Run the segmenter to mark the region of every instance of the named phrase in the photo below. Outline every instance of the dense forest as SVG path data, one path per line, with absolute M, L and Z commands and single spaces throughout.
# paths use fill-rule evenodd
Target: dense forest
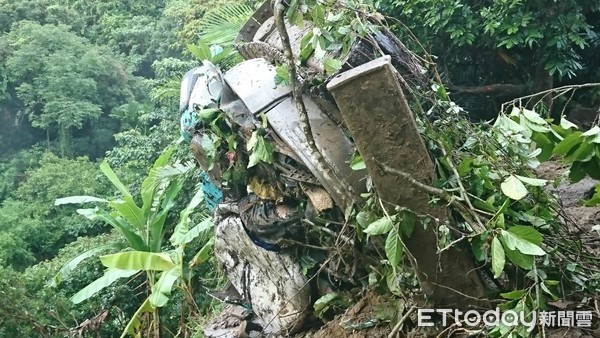
M 199 171 L 179 132 L 179 88 L 182 75 L 201 62 L 202 47 L 220 44 L 227 48 L 243 22 L 260 3 L 217 0 L 161 0 L 146 2 L 135 0 L 0 0 L 0 296 L 0 337 L 116 337 L 145 328 L 156 337 L 203 337 L 202 326 L 224 306 L 206 293 L 227 282 L 209 253 L 212 234 L 208 229 L 209 212 L 198 199 Z M 395 0 L 371 1 L 349 0 L 342 14 L 379 11 L 377 18 L 431 67 L 456 104 L 468 111 L 470 121 L 485 123 L 496 118 L 504 103 L 519 97 L 571 85 L 560 95 L 534 96 L 543 106 L 539 114 L 559 121 L 562 114 L 585 130 L 597 126 L 600 97 L 600 3 L 596 1 L 482 0 Z M 127 248 L 143 251 L 166 252 L 181 257 L 182 273 L 172 291 L 162 293 L 153 273 L 105 274 L 105 262 L 91 255 L 115 253 Z M 117 214 L 128 220 L 129 199 L 145 206 L 161 221 L 159 234 L 140 236 L 118 223 Z M 314 43 L 325 45 L 365 28 L 361 19 L 334 19 L 321 13 L 322 32 Z M 111 210 L 83 209 L 60 200 L 70 196 L 94 196 L 107 202 Z M 579 165 L 580 178 L 587 175 L 597 179 L 600 171 L 600 136 L 590 143 L 592 166 Z M 310 19 L 318 18 L 318 1 L 291 1 Z M 140 317 L 150 294 L 157 295 L 153 302 L 163 304 L 154 317 Z M 586 280 L 582 288 L 597 298 L 600 278 L 596 272 L 594 281 Z M 474 190 L 492 189 L 492 184 L 484 179 L 472 176 Z M 241 59 L 231 48 L 221 66 L 225 69 Z M 178 234 L 177 229 L 193 228 L 198 230 L 191 239 Z M 437 132 L 456 137 L 447 125 L 437 125 Z M 159 211 L 148 206 L 148 198 L 160 201 Z M 474 159 L 458 169 L 465 172 L 476 166 Z M 584 163 L 584 149 L 570 163 Z M 484 200 L 498 208 L 502 200 Z M 147 197 L 149 184 L 159 186 Z M 154 227 L 157 219 L 143 220 Z

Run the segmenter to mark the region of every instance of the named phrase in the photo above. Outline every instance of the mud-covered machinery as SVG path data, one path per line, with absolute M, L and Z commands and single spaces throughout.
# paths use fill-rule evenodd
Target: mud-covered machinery
M 203 189 L 211 207 L 215 208 L 215 254 L 233 287 L 234 294 L 252 309 L 253 316 L 251 320 L 263 334 L 286 334 L 301 328 L 315 293 L 297 260 L 280 246 L 279 240 L 293 238 L 303 221 L 323 212 L 344 222 L 344 214 L 359 202 L 356 196 L 367 190 L 367 169 L 352 170 L 349 163 L 358 150 L 362 153 L 414 169 L 415 177 L 421 181 L 432 181 L 433 168 L 406 103 L 402 88 L 410 84 L 425 85 L 426 77 L 414 55 L 386 29 L 356 43 L 344 58 L 342 70 L 332 76 L 325 77 L 322 60 L 310 56 L 300 74 L 302 83 L 309 83 L 308 78 L 316 73 L 326 80 L 315 86 L 306 86 L 302 97 L 318 153 L 309 145 L 290 86 L 275 84 L 275 63 L 285 63 L 282 43 L 274 23 L 272 10 L 268 1 L 258 9 L 242 29 L 236 42 L 241 55 L 247 59 L 224 73 L 208 62 L 188 72 L 182 79 L 180 108 L 182 136 L 189 142 L 195 157 L 203 170 Z M 406 183 L 382 174 L 371 159 L 365 159 L 371 177 L 384 196 L 388 192 L 390 202 L 403 203 L 417 211 L 428 203 L 427 198 L 408 188 L 389 190 Z M 436 256 L 436 238 L 423 233 L 414 235 L 415 259 L 425 261 Z M 437 289 L 426 282 L 437 278 L 436 262 L 420 267 L 423 288 L 426 293 L 435 293 Z M 293 54 L 298 55 L 304 32 L 313 28 L 307 22 L 303 29 L 287 25 Z M 220 321 L 207 326 L 206 336 L 236 337 Z M 323 158 L 329 170 L 323 171 Z M 437 211 L 421 210 L 426 214 Z M 398 153 L 400 147 L 409 149 Z M 462 278 L 467 284 L 471 278 Z M 445 217 L 442 211 L 436 216 Z

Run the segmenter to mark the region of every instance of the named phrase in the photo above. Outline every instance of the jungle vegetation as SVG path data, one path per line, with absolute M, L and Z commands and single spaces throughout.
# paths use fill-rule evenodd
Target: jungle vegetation
M 221 43 L 225 48 L 238 27 L 230 25 L 259 4 L 255 1 L 193 0 L 124 1 L 112 0 L 0 0 L 0 297 L 0 337 L 61 337 L 79 333 L 90 336 L 114 337 L 143 330 L 155 337 L 201 337 L 201 325 L 222 306 L 204 292 L 224 283 L 210 253 L 211 238 L 207 212 L 198 192 L 198 172 L 186 145 L 180 142 L 178 104 L 180 77 L 206 56 L 202 47 Z M 561 121 L 561 114 L 591 131 L 600 105 L 600 85 L 571 90 L 581 85 L 600 82 L 600 2 L 583 0 L 558 1 L 522 0 L 415 0 L 347 1 L 340 17 L 333 15 L 330 2 L 293 0 L 298 12 L 287 13 L 292 21 L 300 22 L 302 16 L 319 23 L 320 33 L 309 38 L 313 49 L 327 48 L 370 29 L 357 10 L 379 11 L 383 22 L 434 70 L 446 90 L 433 87 L 437 108 L 446 111 L 457 109 L 447 96 L 467 111 L 472 121 L 496 120 L 518 133 L 523 131 L 509 121 L 526 126 L 545 157 L 568 156 L 575 180 L 600 172 L 600 133 L 583 140 Z M 508 199 L 502 198 L 500 182 L 513 200 L 521 200 L 523 182 L 537 193 L 539 182 L 517 179 L 493 181 L 489 173 L 502 167 L 503 158 L 491 160 L 485 149 L 461 149 L 470 159 L 456 164 L 462 177 L 483 201 L 479 207 L 493 213 L 494 230 L 484 233 L 492 248 L 482 245 L 479 260 L 490 261 L 495 276 L 510 264 L 529 272 L 538 246 L 527 254 L 505 246 L 515 232 L 541 244 L 541 233 L 520 228 L 504 230 L 505 217 L 534 223 L 550 216 L 526 214 L 538 201 L 525 199 L 504 216 Z M 376 211 L 375 199 L 354 215 L 366 234 L 375 236 L 401 233 L 402 215 L 395 224 Z M 458 119 L 454 125 L 434 124 L 423 126 L 430 134 L 442 133 L 444 143 L 430 147 L 441 155 L 463 140 L 466 121 Z M 523 109 L 499 115 L 503 104 L 516 98 L 565 86 L 575 86 L 525 104 Z M 143 266 L 125 266 L 119 262 L 125 248 L 134 253 L 144 252 L 160 269 L 148 270 Z M 600 276 L 586 275 L 580 290 L 597 295 Z M 401 264 L 402 252 L 385 248 L 393 265 Z M 117 281 L 102 289 L 88 287 L 94 280 Z M 517 147 L 511 158 L 521 161 L 530 154 Z M 223 66 L 237 62 L 233 51 L 228 50 Z M 130 210 L 148 215 L 142 221 L 131 218 Z M 451 180 L 440 182 L 439 188 L 454 188 Z M 600 187 L 595 196 L 588 204 L 600 204 Z M 149 217 L 147 211 L 154 202 L 161 204 Z M 573 275 L 585 276 L 572 261 Z M 179 260 L 165 260 L 164 252 L 174 254 Z M 554 118 L 554 126 L 535 117 Z M 551 278 L 547 292 L 557 293 Z M 384 275 L 400 272 L 390 268 Z M 563 137 L 571 142 L 560 146 Z M 398 291 L 387 285 L 393 295 Z

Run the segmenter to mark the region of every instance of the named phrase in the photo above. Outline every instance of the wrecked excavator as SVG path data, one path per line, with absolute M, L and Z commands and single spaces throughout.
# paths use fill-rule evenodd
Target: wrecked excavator
M 352 209 L 361 206 L 360 194 L 373 187 L 390 208 L 400 206 L 433 216 L 441 223 L 448 219 L 447 210 L 430 206 L 427 194 L 415 189 L 402 178 L 384 173 L 382 166 L 401 168 L 419 182 L 430 183 L 435 177 L 433 165 L 418 131 L 405 96 L 411 85 L 427 86 L 427 75 L 414 55 L 383 25 L 379 32 L 357 42 L 342 61 L 343 66 L 337 73 L 325 78 L 323 61 L 312 55 L 302 68 L 299 81 L 304 83 L 302 97 L 312 135 L 306 134 L 299 109 L 289 85 L 275 85 L 276 63 L 284 63 L 284 47 L 274 21 L 273 11 L 269 1 L 257 10 L 241 31 L 236 42 L 239 52 L 246 60 L 223 73 L 208 61 L 184 75 L 181 88 L 181 130 L 203 172 L 202 183 L 209 208 L 214 211 L 215 235 L 215 254 L 230 283 L 221 299 L 236 304 L 204 328 L 206 337 L 222 337 L 288 335 L 299 331 L 310 318 L 311 306 L 318 297 L 337 287 L 359 282 L 336 275 L 331 267 L 331 254 L 320 252 L 313 256 L 322 267 L 314 278 L 297 258 L 297 248 L 310 241 L 311 227 L 334 233 L 327 225 L 342 227 L 347 223 Z M 417 226 L 412 235 L 404 240 L 424 293 L 430 303 L 461 308 L 483 305 L 473 300 L 483 298 L 482 282 L 467 254 L 454 248 L 439 256 L 436 252 L 436 237 L 432 230 Z M 307 22 L 303 28 L 287 25 L 292 51 L 296 56 L 300 50 L 300 39 L 312 26 Z M 349 162 L 358 151 L 366 164 L 366 169 L 352 170 Z M 308 77 L 317 74 L 326 79 L 317 85 L 309 85 Z M 356 263 L 354 269 L 361 269 L 360 254 L 347 253 Z M 353 249 L 357 246 L 347 237 L 343 244 Z M 323 218 L 328 221 L 324 227 L 318 225 Z

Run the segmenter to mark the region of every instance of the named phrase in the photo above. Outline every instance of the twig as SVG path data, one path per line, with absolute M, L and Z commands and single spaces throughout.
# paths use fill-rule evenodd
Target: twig
M 473 216 L 476 215 L 475 211 L 466 207 L 458 201 L 462 200 L 462 199 L 454 195 L 448 193 L 444 190 L 427 185 L 417 181 L 409 174 L 400 170 L 392 168 L 373 159 L 382 170 L 386 173 L 396 175 L 402 177 L 409 183 L 424 192 L 438 196 L 447 201 L 450 205 L 454 206 L 469 225 L 477 232 L 482 232 L 486 229 L 480 226 L 474 221 Z
M 451 158 L 448 154 L 443 144 L 439 140 L 437 145 L 439 145 L 443 155 L 446 159 L 448 163 L 456 178 L 460 191 L 461 196 L 467 205 L 471 210 L 475 210 L 471 202 L 467 192 L 462 183 L 461 178 Z M 484 231 L 485 227 L 481 221 L 477 213 L 473 212 L 471 214 L 477 223 L 480 227 L 480 231 Z
M 583 88 L 600 86 L 600 83 L 585 83 L 587 84 L 573 85 L 568 85 L 560 87 L 554 88 L 539 92 L 529 95 L 517 98 L 506 102 L 501 105 L 501 111 L 504 111 L 506 106 L 513 104 L 520 101 L 524 99 L 535 97 L 544 94 L 565 90 L 569 90 Z
M 443 248 L 439 249 L 437 253 L 438 255 L 445 251 L 450 249 L 452 247 L 459 242 L 460 242 L 465 239 L 472 238 L 473 238 L 482 234 L 483 233 L 474 233 L 468 236 L 463 236 L 451 242 Z
M 414 305 L 413 305 L 396 324 L 389 335 L 388 334 L 388 338 L 393 338 L 398 330 L 400 329 L 402 325 L 412 312 L 415 310 L 416 306 Z

